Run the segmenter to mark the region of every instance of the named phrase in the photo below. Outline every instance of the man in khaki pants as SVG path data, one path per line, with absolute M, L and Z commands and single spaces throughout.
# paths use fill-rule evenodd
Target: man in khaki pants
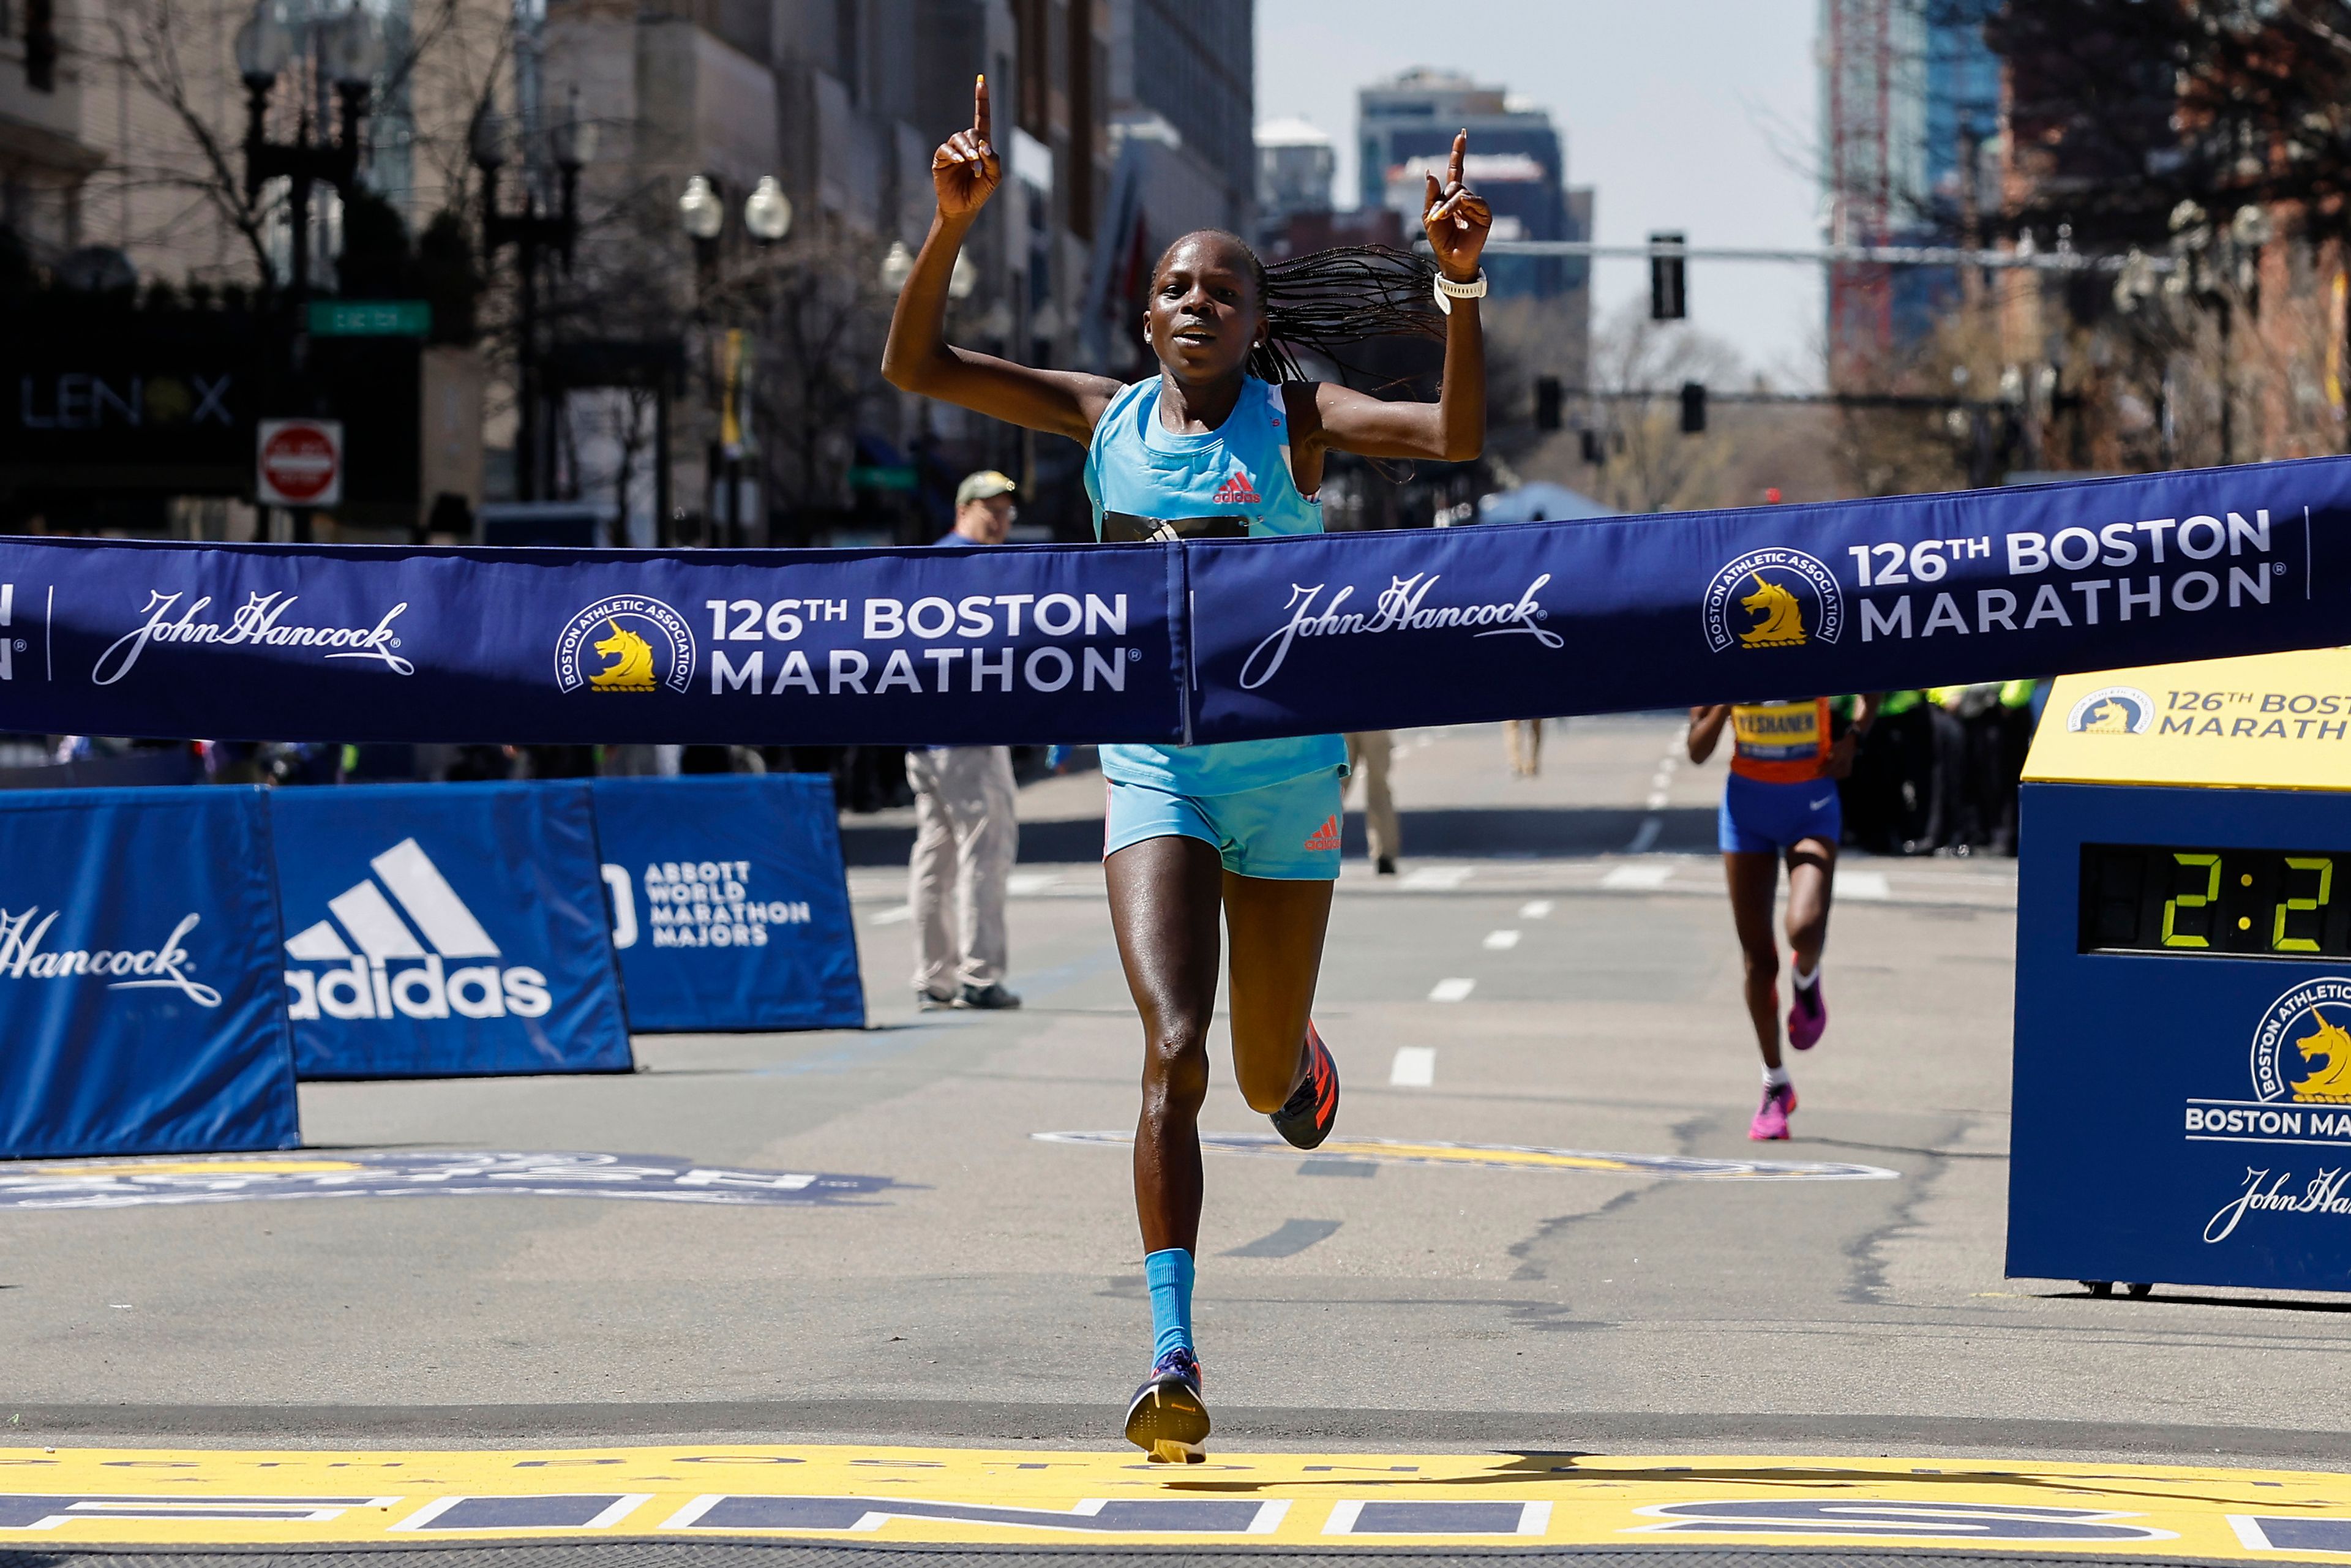
M 1008 962 L 1004 905 L 1007 879 L 1016 858 L 1018 833 L 1014 779 L 1007 747 L 911 747 L 906 758 L 907 777 L 915 795 L 917 831 L 910 862 L 910 903 L 916 948 L 914 982 L 918 1007 L 925 1010 L 951 1007 L 989 1009 L 1018 1008 L 1021 999 L 1001 983 Z M 1002 544 L 1014 517 L 1013 480 L 996 471 L 969 475 L 957 488 L 955 529 L 936 542 L 949 548 Z
M 1389 731 L 1347 733 L 1345 737 L 1351 780 L 1358 776 L 1364 780 L 1365 813 L 1368 846 L 1379 875 L 1395 875 L 1400 846 L 1400 829 L 1388 781 L 1393 751 Z

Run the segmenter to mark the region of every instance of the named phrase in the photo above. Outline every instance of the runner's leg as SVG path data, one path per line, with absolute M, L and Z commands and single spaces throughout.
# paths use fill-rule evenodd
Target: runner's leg
M 1105 862 L 1113 925 L 1128 984 L 1143 1024 L 1144 1047 L 1143 1102 L 1134 1144 L 1134 1174 L 1137 1211 L 1146 1254 L 1169 1249 L 1196 1249 L 1203 1186 L 1196 1119 L 1208 1083 L 1207 1036 L 1212 1019 L 1218 969 L 1217 940 L 1222 866 L 1217 847 L 1199 839 L 1175 835 L 1142 840 L 1112 854 Z
M 1824 946 L 1831 904 L 1837 848 L 1833 842 L 1815 837 L 1800 841 L 1786 852 L 1790 888 L 1785 931 L 1792 950 L 1793 968 L 1798 977 L 1816 977 Z
M 1253 1109 L 1267 1114 L 1279 1111 L 1309 1071 L 1306 1033 L 1317 982 L 1334 882 L 1321 880 L 1280 880 L 1243 876 L 1224 873 L 1223 897 L 1231 950 L 1230 1005 L 1235 1071 L 1242 1094 Z
M 1777 1000 L 1778 959 L 1772 917 L 1778 870 L 1778 856 L 1769 852 L 1726 852 L 1723 856 L 1735 926 L 1742 950 L 1745 997 L 1765 1069 L 1781 1068 L 1781 1036 Z

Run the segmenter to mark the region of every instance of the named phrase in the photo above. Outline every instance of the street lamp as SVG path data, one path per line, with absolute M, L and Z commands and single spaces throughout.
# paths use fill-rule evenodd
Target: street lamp
M 705 244 L 716 241 L 724 227 L 724 206 L 708 177 L 698 173 L 690 177 L 678 203 L 682 226 L 692 240 Z
M 311 25 L 322 29 L 323 58 L 333 82 L 340 107 L 339 135 L 332 142 L 315 142 L 309 109 L 304 106 L 294 143 L 275 143 L 266 139 L 266 120 L 270 93 L 297 52 L 297 31 L 279 16 L 276 0 L 259 0 L 236 35 L 233 47 L 237 68 L 248 94 L 245 181 L 248 201 L 257 201 L 261 190 L 271 179 L 287 178 L 292 243 L 289 293 L 298 306 L 309 289 L 310 184 L 327 183 L 348 200 L 357 179 L 360 142 L 360 123 L 366 111 L 373 78 L 383 63 L 383 41 L 374 17 L 360 6 Z
M 715 532 L 727 544 L 742 544 L 741 470 L 747 440 L 747 421 L 741 417 L 738 402 L 747 353 L 744 333 L 729 330 L 711 342 L 724 345 L 726 370 L 711 371 L 712 402 L 721 437 L 710 445 L 709 470 L 716 494 Z M 714 178 L 702 172 L 690 175 L 677 202 L 680 225 L 693 246 L 695 262 L 695 322 L 707 326 L 713 297 L 718 295 L 720 245 L 726 225 L 726 204 Z M 791 203 L 776 177 L 767 174 L 757 181 L 741 206 L 742 229 L 762 252 L 785 239 L 794 219 Z
M 903 290 L 914 269 L 914 256 L 903 240 L 893 240 L 881 263 L 879 279 L 883 287 L 893 295 Z M 979 280 L 979 273 L 967 255 L 959 251 L 952 267 L 948 286 L 949 298 L 959 302 L 967 298 L 976 291 Z
M 580 173 L 593 153 L 595 127 L 581 117 L 577 87 L 572 89 L 565 118 L 549 134 L 549 150 L 559 177 L 559 207 L 552 214 L 539 212 L 540 192 L 527 185 L 524 211 L 511 215 L 499 211 L 497 177 L 508 156 L 504 120 L 486 107 L 476 118 L 469 141 L 469 154 L 483 178 L 483 248 L 486 263 L 493 263 L 499 249 L 510 245 L 517 248 L 518 275 L 518 382 L 516 483 L 519 500 L 539 500 L 542 437 L 538 347 L 538 282 L 543 252 L 553 250 L 569 272 L 578 237 L 577 190 Z
M 744 205 L 745 227 L 761 246 L 777 244 L 789 235 L 793 216 L 791 204 L 774 175 L 761 176 Z
M 2182 259 L 2164 283 L 2166 293 L 2190 298 L 2215 312 L 2219 336 L 2220 423 L 2220 461 L 2224 465 L 2234 462 L 2233 355 L 2233 314 L 2241 296 L 2248 311 L 2257 315 L 2259 307 L 2259 251 L 2275 237 L 2267 210 L 2256 204 L 2242 204 L 2225 223 L 2215 223 L 2206 210 L 2193 200 L 2182 200 L 2169 215 L 2173 251 Z

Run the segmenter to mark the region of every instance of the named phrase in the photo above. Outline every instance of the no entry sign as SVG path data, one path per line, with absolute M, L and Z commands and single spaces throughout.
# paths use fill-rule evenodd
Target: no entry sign
M 259 504 L 295 507 L 330 507 L 340 503 L 342 474 L 343 428 L 340 420 L 260 420 L 256 493 Z

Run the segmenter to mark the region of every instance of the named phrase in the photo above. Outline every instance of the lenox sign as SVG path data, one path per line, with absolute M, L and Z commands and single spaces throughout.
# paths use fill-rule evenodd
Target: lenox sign
M 96 431 L 174 425 L 235 427 L 228 399 L 235 377 L 229 371 L 213 374 L 110 376 L 87 372 L 64 372 L 50 376 L 24 375 L 19 382 L 18 415 L 22 429 L 42 431 Z

